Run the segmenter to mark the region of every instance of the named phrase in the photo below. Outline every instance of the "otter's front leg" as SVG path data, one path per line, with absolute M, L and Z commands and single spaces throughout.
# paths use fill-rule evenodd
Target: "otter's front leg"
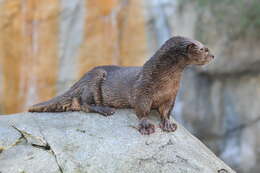
M 172 132 L 176 130 L 177 129 L 177 125 L 175 123 L 171 122 L 170 117 L 171 110 L 172 110 L 174 105 L 174 101 L 168 101 L 166 102 L 159 107 L 158 110 L 161 116 L 160 128 L 164 131 L 168 132 Z
M 150 112 L 152 103 L 151 99 L 148 97 L 143 96 L 138 98 L 138 101 L 135 106 L 135 110 L 136 114 L 139 119 L 139 124 L 138 128 L 139 132 L 143 135 L 149 135 L 155 132 L 155 128 L 154 124 L 153 124 L 149 121 L 147 117 Z

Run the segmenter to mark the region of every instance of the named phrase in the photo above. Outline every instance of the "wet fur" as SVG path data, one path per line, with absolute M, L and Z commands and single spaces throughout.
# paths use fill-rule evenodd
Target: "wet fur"
M 173 37 L 164 43 L 160 49 L 141 67 L 104 66 L 99 66 L 86 73 L 80 80 L 65 93 L 62 95 L 54 98 L 49 101 L 34 105 L 28 109 L 31 112 L 49 112 L 72 111 L 96 112 L 106 116 L 113 114 L 115 112 L 115 108 L 133 108 L 140 121 L 138 129 L 143 134 L 150 134 L 154 132 L 154 125 L 146 118 L 151 110 L 152 109 L 157 109 L 161 116 L 160 128 L 165 131 L 175 131 L 178 126 L 170 121 L 170 113 L 174 105 L 175 100 L 179 87 L 182 72 L 187 65 L 193 64 L 202 65 L 207 63 L 214 58 L 207 48 L 198 41 L 183 37 L 177 37 Z

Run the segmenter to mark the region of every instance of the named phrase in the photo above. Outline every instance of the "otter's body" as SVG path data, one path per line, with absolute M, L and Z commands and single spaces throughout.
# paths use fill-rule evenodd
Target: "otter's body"
M 100 66 L 102 67 L 97 67 L 103 69 L 107 72 L 107 75 L 106 80 L 103 81 L 101 88 L 103 100 L 102 104 L 105 106 L 113 107 L 118 108 L 133 108 L 133 94 L 134 90 L 133 89 L 141 71 L 141 67 L 131 67 L 111 66 Z
M 179 88 L 182 72 L 187 65 L 194 64 L 202 65 L 208 63 L 214 56 L 210 54 L 208 48 L 204 47 L 200 42 L 183 37 L 173 37 L 166 42 L 142 67 L 102 66 L 99 66 L 86 73 L 83 77 L 66 92 L 62 95 L 54 98 L 49 101 L 34 105 L 28 110 L 31 112 L 50 112 L 73 111 L 95 112 L 107 116 L 113 114 L 116 108 L 133 108 L 140 120 L 139 131 L 143 134 L 150 134 L 154 132 L 154 125 L 148 121 L 147 117 L 151 109 L 157 109 L 161 116 L 161 122 L 160 127 L 162 130 L 170 132 L 176 130 L 176 125 L 170 121 L 170 113 L 174 105 L 175 99 Z

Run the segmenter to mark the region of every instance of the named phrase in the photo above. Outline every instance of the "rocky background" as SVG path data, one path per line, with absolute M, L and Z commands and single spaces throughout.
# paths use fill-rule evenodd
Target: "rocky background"
M 29 0 L 24 1 L 18 0 L 0 0 L 0 113 L 6 114 L 25 111 L 27 107 L 33 103 L 45 100 L 65 90 L 85 72 L 97 65 L 109 64 L 130 65 L 141 65 L 167 39 L 173 35 L 183 35 L 197 39 L 208 45 L 216 55 L 215 61 L 209 65 L 203 68 L 192 67 L 186 70 L 173 114 L 176 119 L 197 136 L 232 167 L 240 173 L 260 173 L 260 133 L 260 72 L 260 0 L 224 0 L 220 1 L 210 0 L 75 0 L 47 0 L 43 1 Z

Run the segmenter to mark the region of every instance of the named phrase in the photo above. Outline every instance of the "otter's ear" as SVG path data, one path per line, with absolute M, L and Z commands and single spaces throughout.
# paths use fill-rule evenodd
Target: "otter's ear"
M 196 49 L 197 49 L 197 45 L 193 43 L 190 43 L 187 47 L 187 52 L 191 52 Z

